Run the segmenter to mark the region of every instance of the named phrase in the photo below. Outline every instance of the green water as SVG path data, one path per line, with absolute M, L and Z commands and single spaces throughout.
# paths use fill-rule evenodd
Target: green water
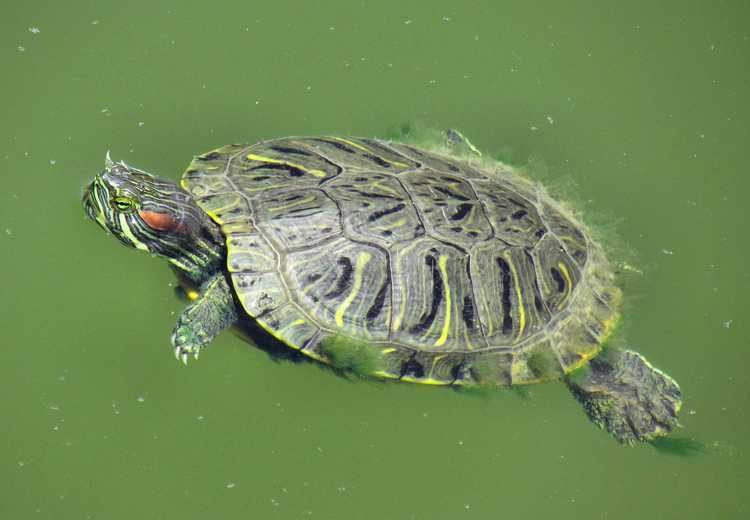
M 378 1 L 188 3 L 149 1 L 103 3 L 90 1 L 6 3 L 0 10 L 0 179 L 0 268 L 3 284 L 0 306 L 0 519 L 236 518 L 329 519 L 663 518 L 746 518 L 750 388 L 748 381 L 748 173 L 746 152 L 750 135 L 750 5 L 746 2 L 615 2 Z M 173 358 L 167 339 L 180 308 L 166 264 L 124 248 L 85 219 L 79 202 L 82 186 L 101 169 L 105 152 L 157 174 L 177 178 L 193 155 L 225 143 L 299 134 L 380 135 L 404 121 L 462 129 L 482 150 L 508 152 L 517 163 L 543 163 L 548 178 L 572 181 L 584 213 L 619 221 L 619 234 L 630 246 L 642 273 L 628 277 L 627 341 L 681 383 L 685 397 L 680 435 L 705 442 L 709 453 L 694 457 L 666 455 L 649 446 L 625 449 L 591 425 L 561 383 L 531 386 L 524 395 L 507 391 L 484 397 L 413 385 L 350 381 L 307 363 L 275 362 L 234 335 L 225 333 L 187 369 Z

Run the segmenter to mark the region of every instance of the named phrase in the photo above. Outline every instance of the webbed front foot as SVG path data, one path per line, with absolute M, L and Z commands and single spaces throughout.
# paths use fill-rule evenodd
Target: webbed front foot
M 231 290 L 223 274 L 219 273 L 202 285 L 199 296 L 181 314 L 171 336 L 171 340 L 176 358 L 186 364 L 190 356 L 197 359 L 202 348 L 212 341 L 220 332 L 237 321 L 237 313 Z
M 682 395 L 679 387 L 673 379 L 648 363 L 644 357 L 632 351 L 608 351 L 590 361 L 588 365 L 568 376 L 566 382 L 574 397 L 581 403 L 592 422 L 610 432 L 620 443 L 631 444 L 637 441 L 650 441 L 667 434 L 678 425 L 677 415 L 682 403 Z

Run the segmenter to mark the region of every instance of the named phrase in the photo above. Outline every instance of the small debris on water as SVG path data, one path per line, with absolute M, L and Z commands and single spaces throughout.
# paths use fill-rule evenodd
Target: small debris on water
M 228 489 L 232 489 L 236 487 L 236 484 L 233 482 L 227 482 L 225 487 Z
M 689 415 L 695 415 L 697 412 L 693 409 L 692 409 L 688 411 Z
M 100 23 L 100 21 L 98 20 L 92 20 L 91 23 L 91 25 L 96 25 Z
M 548 122 L 550 125 L 554 124 L 554 120 L 551 116 L 547 115 L 546 118 Z
M 141 403 L 145 402 L 145 397 L 143 396 L 138 396 L 136 399 L 137 402 Z
M 532 131 L 537 131 L 538 129 L 539 128 L 535 126 L 531 126 L 530 129 Z
M 443 16 L 442 19 L 445 22 L 450 22 L 451 20 L 451 18 L 447 16 Z
M 138 123 L 138 127 L 142 127 L 146 124 L 144 122 L 140 121 Z
M 724 328 L 729 329 L 731 326 L 733 322 L 733 320 L 731 319 L 726 321 L 723 324 Z
M 17 463 L 19 467 L 24 467 L 26 463 L 23 461 L 18 461 Z
M 53 166 L 57 164 L 56 163 L 57 161 L 53 159 L 52 158 L 49 162 L 49 164 Z
M 670 256 L 674 254 L 674 252 L 670 250 L 664 249 L 662 249 L 662 253 Z
M 31 27 L 27 30 L 31 33 L 34 34 L 38 34 L 42 31 L 37 27 Z
M 5 230 L 5 234 L 8 236 L 12 236 L 13 233 L 11 229 L 10 228 L 6 228 Z
M 413 22 L 412 20 L 408 19 L 404 21 L 404 24 L 407 25 L 414 23 Z
M 204 420 L 204 416 L 203 415 L 199 415 L 198 417 L 197 415 L 197 420 L 201 421 Z
M 25 52 L 26 50 L 27 49 L 23 46 L 19 45 L 18 47 L 17 45 L 17 50 L 20 52 Z

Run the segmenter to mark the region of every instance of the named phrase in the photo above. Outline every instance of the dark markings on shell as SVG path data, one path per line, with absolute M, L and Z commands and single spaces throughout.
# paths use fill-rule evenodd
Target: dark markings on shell
M 512 331 L 513 321 L 511 314 L 511 309 L 510 292 L 511 284 L 510 267 L 505 259 L 498 257 L 496 261 L 502 273 L 502 297 L 503 319 L 502 330 L 503 334 L 507 334 Z
M 287 164 L 265 163 L 264 164 L 243 169 L 248 172 L 259 170 L 272 170 L 283 171 L 287 172 L 290 176 L 295 177 L 300 177 L 306 174 L 305 173 L 304 170 Z
M 402 364 L 401 369 L 400 377 L 408 376 L 418 378 L 423 378 L 425 373 L 424 366 L 416 360 L 412 358 Z
M 522 209 L 515 212 L 511 215 L 511 218 L 515 220 L 519 220 L 528 214 L 528 212 L 527 211 Z
M 334 288 L 323 296 L 327 298 L 336 298 L 343 294 L 349 287 L 351 283 L 351 278 L 353 270 L 352 264 L 350 259 L 346 257 L 338 257 L 337 263 L 341 268 L 341 273 L 337 280 Z
M 475 313 L 473 301 L 472 297 L 468 295 L 465 295 L 464 298 L 462 310 L 462 318 L 466 325 L 467 329 L 473 330 L 475 326 Z
M 223 156 L 217 151 L 213 151 L 208 153 L 198 156 L 198 159 L 202 161 L 208 161 L 217 159 Z
M 379 166 L 380 166 L 384 168 L 391 168 L 391 164 L 377 156 L 367 153 L 363 153 L 363 156 L 370 160 L 374 162 Z
M 542 293 L 539 285 L 539 281 L 537 276 L 533 276 L 534 294 L 534 303 L 536 311 L 542 315 L 546 314 L 547 311 L 542 301 Z M 536 273 L 536 265 L 533 256 L 527 251 L 525 251 L 525 255 L 528 262 L 531 267 L 531 272 Z
M 472 209 L 473 205 L 469 203 L 463 203 L 458 205 L 456 211 L 450 216 L 450 220 L 455 221 L 463 219 L 469 212 Z
M 433 285 L 433 291 L 430 312 L 423 316 L 419 322 L 411 327 L 410 332 L 415 333 L 423 332 L 429 329 L 436 317 L 440 305 L 443 299 L 443 281 L 442 276 L 438 267 L 438 262 L 434 256 L 429 255 L 425 257 L 425 262 L 431 270 Z
M 383 217 L 402 210 L 406 207 L 404 203 L 400 203 L 392 207 L 381 210 L 376 211 L 369 215 L 368 220 L 369 222 L 373 222 Z
M 375 299 L 367 312 L 366 317 L 367 322 L 370 323 L 374 321 L 381 313 L 385 303 L 386 298 L 390 289 L 391 281 L 390 270 L 386 270 L 386 278 L 378 292 Z
M 551 267 L 550 270 L 552 276 L 557 285 L 557 290 L 561 293 L 565 292 L 566 283 L 559 270 L 555 267 Z
M 341 142 L 335 140 L 319 139 L 314 139 L 312 140 L 325 143 L 335 147 L 340 150 L 350 154 L 355 154 L 356 152 L 355 150 Z
M 306 156 L 314 156 L 309 152 L 294 148 L 283 146 L 277 145 L 268 147 L 271 149 L 280 153 L 297 155 Z
M 457 200 L 464 201 L 468 201 L 468 198 L 449 189 L 441 186 L 434 186 L 434 189 L 442 193 L 447 196 Z

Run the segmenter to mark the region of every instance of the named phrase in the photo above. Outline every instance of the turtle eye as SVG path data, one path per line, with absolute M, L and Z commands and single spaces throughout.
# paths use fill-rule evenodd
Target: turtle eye
M 117 196 L 112 199 L 112 207 L 118 211 L 123 212 L 128 212 L 133 211 L 136 207 L 136 201 L 132 198 L 125 196 Z

